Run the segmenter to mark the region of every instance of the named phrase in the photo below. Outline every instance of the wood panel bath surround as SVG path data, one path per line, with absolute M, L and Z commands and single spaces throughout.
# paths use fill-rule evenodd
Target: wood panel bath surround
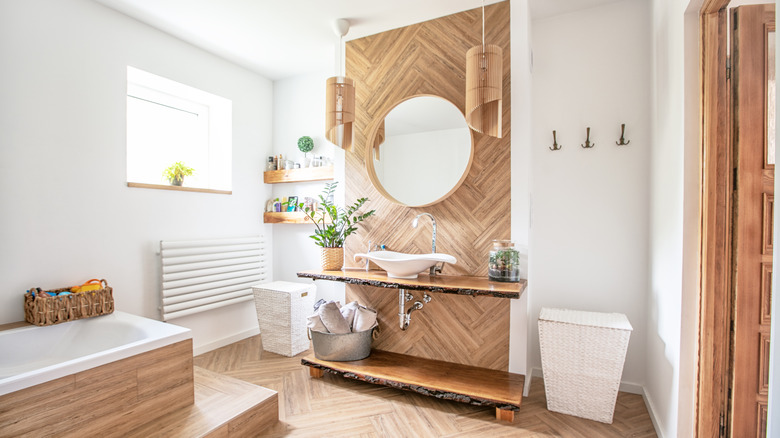
M 466 51 L 481 42 L 482 22 L 481 9 L 476 9 L 354 40 L 346 43 L 346 74 L 356 82 L 355 141 L 351 151 L 346 152 L 346 202 L 361 197 L 370 198 L 365 208 L 378 210 L 376 215 L 368 220 L 358 233 L 347 240 L 345 250 L 346 265 L 352 265 L 353 255 L 365 251 L 369 241 L 385 245 L 390 250 L 414 253 L 430 252 L 432 228 L 429 219 L 421 218 L 421 226 L 414 230 L 411 225 L 416 215 L 425 212 L 433 214 L 438 222 L 437 251 L 455 256 L 458 263 L 444 267 L 444 275 L 487 276 L 487 261 L 492 239 L 510 239 L 510 158 L 511 130 L 509 1 L 485 7 L 486 42 L 503 47 L 503 139 L 473 133 L 474 158 L 469 172 L 460 188 L 441 203 L 419 208 L 406 207 L 387 200 L 372 186 L 366 171 L 371 133 L 381 121 L 377 119 L 402 100 L 419 95 L 439 96 L 452 102 L 462 113 L 465 109 L 465 83 Z M 373 345 L 377 349 L 426 358 L 500 370 L 508 370 L 509 342 L 509 300 L 482 296 L 460 296 L 437 293 L 421 312 L 416 312 L 407 332 L 397 328 L 397 295 L 369 286 L 347 285 L 346 298 L 377 309 L 380 323 L 385 329 Z
M 128 431 L 156 418 L 193 404 L 194 400 L 192 343 L 189 339 L 144 353 L 4 395 L 0 397 L 0 437 L 41 436 L 76 437 L 90 436 L 113 437 L 122 436 Z

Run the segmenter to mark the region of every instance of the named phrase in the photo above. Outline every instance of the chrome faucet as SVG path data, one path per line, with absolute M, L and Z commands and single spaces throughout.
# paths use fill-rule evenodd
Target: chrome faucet
M 372 247 L 372 241 L 370 240 L 369 239 L 368 244 L 367 253 L 378 250 L 385 251 L 386 247 L 384 244 L 374 244 Z M 365 267 L 365 271 L 369 271 L 370 260 L 366 258 Z
M 417 215 L 412 224 L 412 228 L 417 228 L 420 216 L 430 216 L 432 223 L 432 253 L 436 253 L 436 241 L 437 229 L 436 220 L 432 214 L 428 213 L 424 213 Z M 432 266 L 429 271 L 429 275 L 434 276 L 437 272 L 441 273 L 443 266 L 443 262 L 441 266 Z

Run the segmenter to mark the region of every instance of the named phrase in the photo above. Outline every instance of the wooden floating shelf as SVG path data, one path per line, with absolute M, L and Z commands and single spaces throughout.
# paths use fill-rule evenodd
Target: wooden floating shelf
M 527 283 L 524 279 L 517 283 L 490 282 L 487 277 L 442 275 L 431 276 L 427 274 L 419 274 L 416 279 L 389 278 L 385 271 L 379 270 L 366 271 L 362 270 L 342 270 L 335 271 L 304 271 L 296 273 L 298 277 L 342 282 L 346 283 L 386 288 L 392 288 L 427 291 L 462 295 L 481 296 L 488 296 L 514 299 L 519 298 L 526 287 Z
M 278 223 L 301 224 L 312 224 L 312 222 L 304 212 L 264 212 L 263 219 L 264 223 Z M 330 223 L 330 221 L 326 219 L 326 223 Z
M 334 166 L 328 166 L 326 167 L 303 168 L 282 170 L 268 171 L 264 171 L 264 182 L 268 184 L 301 182 L 331 180 L 334 179 Z
M 496 417 L 501 420 L 513 422 L 514 412 L 520 409 L 525 376 L 519 374 L 411 356 L 379 350 L 372 350 L 371 355 L 364 360 L 345 362 L 326 361 L 309 356 L 302 359 L 301 363 L 310 368 L 311 377 L 321 377 L 325 371 L 348 378 L 416 392 L 433 397 L 481 406 L 496 407 Z

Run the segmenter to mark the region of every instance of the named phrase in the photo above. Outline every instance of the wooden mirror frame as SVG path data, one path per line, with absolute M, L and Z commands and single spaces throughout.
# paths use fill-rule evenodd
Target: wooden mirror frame
M 371 125 L 365 146 L 365 165 L 368 177 L 374 188 L 385 198 L 390 201 L 400 205 L 412 208 L 417 208 L 430 206 L 444 201 L 459 189 L 469 174 L 473 162 L 475 145 L 474 131 L 467 124 L 462 110 L 450 100 L 441 96 L 429 94 L 417 94 L 408 96 L 397 102 L 381 113 L 381 116 L 374 120 Z M 401 104 L 416 97 L 434 97 L 445 101 L 451 104 L 463 115 L 464 124 L 468 130 L 470 135 L 470 148 L 468 161 L 466 167 L 458 181 L 449 191 L 439 198 L 431 202 L 424 204 L 411 206 L 398 200 L 388 193 L 377 177 L 373 162 L 373 150 L 377 135 L 385 119 L 391 111 Z M 385 139 L 387 135 L 385 131 Z

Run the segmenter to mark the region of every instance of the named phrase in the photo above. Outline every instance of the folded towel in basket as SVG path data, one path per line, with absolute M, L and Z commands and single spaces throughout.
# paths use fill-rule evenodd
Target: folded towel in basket
M 340 311 L 352 331 L 352 328 L 355 316 L 356 310 L 360 307 L 357 301 L 353 301 L 341 307 Z
M 314 314 L 307 317 L 307 327 L 313 331 L 323 332 L 327 333 L 328 331 L 318 314 Z
M 355 332 L 360 332 L 371 329 L 376 325 L 377 319 L 377 312 L 374 310 L 363 306 L 359 306 L 355 313 L 355 315 L 352 329 L 354 333 Z
M 349 325 L 335 302 L 329 302 L 318 307 L 317 313 L 328 332 L 338 334 L 350 333 L 351 331 Z

